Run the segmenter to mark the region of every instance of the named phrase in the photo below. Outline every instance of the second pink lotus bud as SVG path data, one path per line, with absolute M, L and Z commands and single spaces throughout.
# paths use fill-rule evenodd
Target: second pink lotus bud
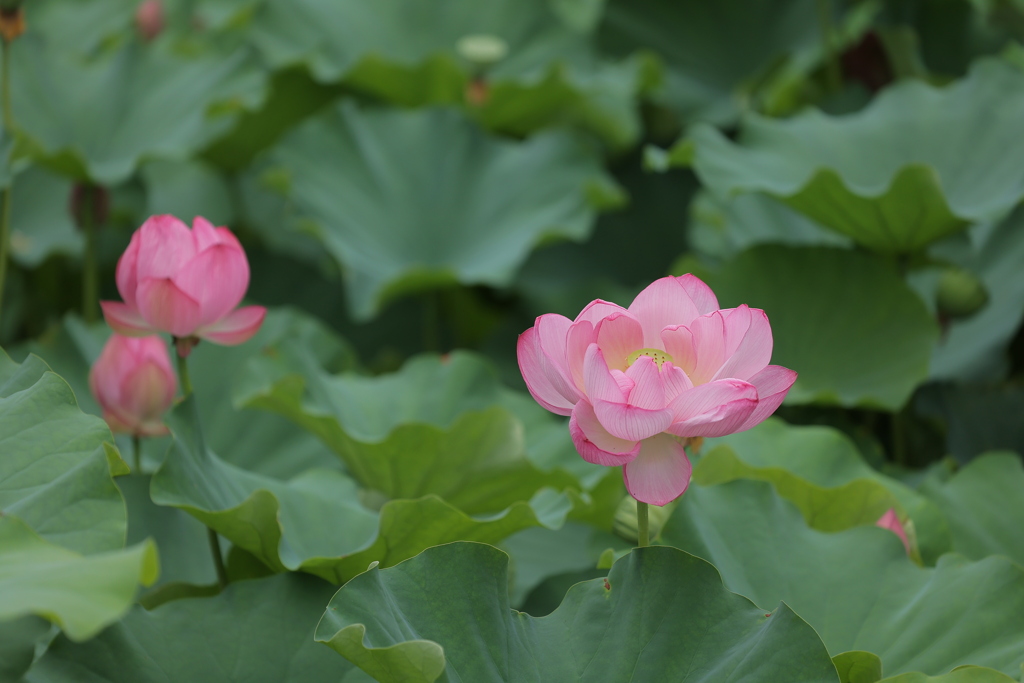
M 135 19 L 136 26 L 140 35 L 147 41 L 153 40 L 160 34 L 164 26 L 164 20 L 162 3 L 158 0 L 145 0 L 136 8 Z
M 113 431 L 140 436 L 155 436 L 167 434 L 168 430 L 163 423 L 163 415 L 172 405 L 177 389 L 177 381 L 171 365 L 166 343 L 158 336 L 131 338 L 113 334 L 90 371 L 89 380 L 91 391 L 103 410 L 103 416 Z

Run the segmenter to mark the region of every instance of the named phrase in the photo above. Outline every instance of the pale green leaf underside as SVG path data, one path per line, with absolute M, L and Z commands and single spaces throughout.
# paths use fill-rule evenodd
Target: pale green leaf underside
M 138 584 L 149 585 L 155 581 L 159 571 L 155 544 L 149 541 L 121 550 L 108 551 L 85 556 L 47 542 L 16 517 L 4 515 L 0 517 L 0 622 L 34 614 L 55 622 L 72 640 L 84 640 L 94 635 L 107 625 L 116 621 L 132 606 Z
M 972 223 L 1003 217 L 1024 195 L 1024 172 L 1015 161 L 1024 151 L 1024 74 L 999 60 L 977 61 L 966 78 L 942 89 L 912 79 L 886 89 L 861 112 L 833 118 L 814 110 L 783 121 L 748 115 L 739 142 L 733 143 L 708 125 L 699 125 L 689 132 L 694 145 L 693 166 L 704 183 L 719 196 L 756 191 L 778 197 L 823 225 L 844 234 L 873 249 L 886 252 L 911 252 Z
M 542 133 L 522 142 L 490 138 L 458 111 L 446 109 L 407 111 L 363 109 L 343 102 L 298 126 L 267 154 L 266 162 L 277 176 L 284 176 L 295 215 L 293 226 L 313 233 L 343 266 L 349 307 L 358 319 L 371 318 L 387 300 L 406 293 L 450 283 L 507 286 L 533 247 L 544 238 L 555 237 L 582 240 L 589 236 L 599 208 L 621 199 L 602 167 L 596 148 L 565 132 Z

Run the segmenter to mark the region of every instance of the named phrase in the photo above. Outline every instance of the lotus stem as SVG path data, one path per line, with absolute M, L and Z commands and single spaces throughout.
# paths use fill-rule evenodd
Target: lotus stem
M 83 318 L 88 325 L 97 322 L 98 282 L 98 270 L 96 246 L 95 204 L 96 199 L 92 187 L 83 188 L 81 204 L 77 218 L 85 237 L 85 249 L 83 257 L 82 312 Z
M 3 191 L 3 206 L 0 215 L 0 313 L 3 309 L 3 297 L 6 278 L 7 264 L 9 257 L 11 189 L 9 184 Z M 9 77 L 10 48 L 8 39 L 1 39 L 0 44 L 0 57 L 2 57 L 2 66 L 0 66 L 0 107 L 2 107 L 4 131 L 7 136 L 13 135 L 14 127 L 13 117 L 11 111 Z
M 832 41 L 831 0 L 817 0 L 822 49 L 826 63 L 826 73 L 829 86 L 833 91 L 838 91 L 842 86 L 842 73 L 837 52 L 833 47 Z
M 638 539 L 637 541 L 638 547 L 645 547 L 649 545 L 649 511 L 648 504 L 637 500 L 637 523 Z
M 140 474 L 142 473 L 141 464 L 141 440 L 139 434 L 134 434 L 132 437 L 133 453 L 133 461 L 135 473 Z
M 183 394 L 185 398 L 192 394 L 192 388 L 187 363 L 187 357 L 177 354 L 177 363 L 179 378 L 179 382 L 181 386 Z
M 216 531 L 208 527 L 208 537 L 211 553 L 213 557 L 219 587 L 222 589 L 226 587 L 229 582 L 220 547 L 218 535 Z

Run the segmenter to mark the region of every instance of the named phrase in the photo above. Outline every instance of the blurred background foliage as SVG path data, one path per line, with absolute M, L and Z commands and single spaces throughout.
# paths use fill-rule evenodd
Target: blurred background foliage
M 10 217 L 9 262 L 0 316 L 0 345 L 18 362 L 34 352 L 67 381 L 84 413 L 100 414 L 87 389 L 86 374 L 108 334 L 95 301 L 118 298 L 113 270 L 132 233 L 149 214 L 201 215 L 236 231 L 253 268 L 248 300 L 273 308 L 260 335 L 235 350 L 202 345 L 193 356 L 193 374 L 207 429 L 201 434 L 181 407 L 169 420 L 180 438 L 166 462 L 169 438 L 144 443 L 144 476 L 117 479 L 129 513 L 102 519 L 133 543 L 155 537 L 164 571 L 145 606 L 215 592 L 201 521 L 229 540 L 228 571 L 235 578 L 265 577 L 265 599 L 282 603 L 309 638 L 264 645 L 251 670 L 274 681 L 276 662 L 306 656 L 307 675 L 362 675 L 322 648 L 307 654 L 315 621 L 332 590 L 298 571 L 341 584 L 374 560 L 387 567 L 441 542 L 466 539 L 503 544 L 512 556 L 511 602 L 535 615 L 551 612 L 574 582 L 607 574 L 605 559 L 634 541 L 612 534 L 623 489 L 617 472 L 589 466 L 576 456 L 563 424 L 526 397 L 515 359 L 515 337 L 544 312 L 574 316 L 594 297 L 624 304 L 658 276 L 693 272 L 710 283 L 724 307 L 746 303 L 767 310 L 776 340 L 773 360 L 801 374 L 776 418 L 755 431 L 707 443 L 683 503 L 665 512 L 663 540 L 714 562 L 729 586 L 770 610 L 783 598 L 816 628 L 828 621 L 815 598 L 857 584 L 856 604 L 889 604 L 870 591 L 899 562 L 907 598 L 938 605 L 930 627 L 898 622 L 900 601 L 889 601 L 891 629 L 872 642 L 818 628 L 831 655 L 854 648 L 881 654 L 893 628 L 920 643 L 967 643 L 923 659 L 885 653 L 886 672 L 944 673 L 956 664 L 981 664 L 1019 676 L 1024 639 L 1018 612 L 1007 607 L 987 626 L 1010 644 L 995 654 L 985 649 L 990 633 L 959 621 L 958 598 L 1009 573 L 1006 592 L 985 594 L 993 610 L 1023 594 L 1020 513 L 1024 416 L 1024 3 L 1011 0 L 233 0 L 27 0 L 24 32 L 5 49 L 11 109 L 0 145 Z M 217 596 L 152 613 L 136 608 L 103 639 L 133 638 L 127 680 L 146 680 L 150 658 L 173 670 L 155 635 L 213 616 L 250 624 L 249 602 Z M 845 568 L 870 547 L 863 572 L 817 585 L 704 544 L 720 525 L 728 545 L 769 554 L 737 531 L 775 523 L 798 566 L 826 557 Z M 61 635 L 26 680 L 73 680 L 78 665 L 100 672 L 110 663 Z M 16 620 L 0 654 L 0 674 L 20 681 L 46 628 Z M 917 568 L 893 540 L 864 529 L 891 507 L 909 524 Z M 1 357 L 0 399 L 42 370 Z M 945 602 L 928 594 L 932 574 L 963 589 Z M 98 440 L 82 446 L 82 462 L 103 462 Z M 87 554 L 103 547 L 42 536 Z M 967 564 L 998 553 L 1013 562 Z M 93 484 L 117 497 L 106 473 Z
M 898 465 L 919 467 L 951 454 L 963 462 L 990 448 L 1019 448 L 1024 344 L 1024 227 L 1015 208 L 1024 194 L 1021 159 L 1024 119 L 1024 14 L 1016 2 L 956 0 L 822 3 L 812 0 L 698 2 L 563 0 L 445 2 L 441 8 L 396 0 L 373 4 L 319 0 L 162 0 L 156 26 L 141 26 L 135 0 L 35 0 L 25 5 L 26 34 L 11 43 L 11 261 L 0 327 L 0 342 L 9 347 L 53 336 L 66 315 L 96 317 L 82 302 L 82 269 L 88 242 L 96 252 L 100 298 L 117 298 L 112 273 L 131 232 L 149 213 L 202 214 L 240 234 L 252 261 L 251 301 L 304 309 L 349 340 L 366 372 L 394 370 L 416 352 L 471 348 L 487 354 L 515 386 L 514 338 L 541 312 L 573 313 L 595 296 L 622 302 L 659 275 L 692 271 L 712 282 L 725 306 L 745 302 L 768 309 L 775 330 L 777 360 L 802 373 L 782 412 L 789 421 L 837 425 Z M 466 36 L 498 42 L 498 57 L 477 52 Z

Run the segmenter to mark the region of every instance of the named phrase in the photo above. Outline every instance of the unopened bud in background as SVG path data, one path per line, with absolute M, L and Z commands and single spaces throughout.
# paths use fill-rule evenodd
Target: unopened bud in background
M 163 435 L 169 433 L 163 422 L 163 415 L 172 405 L 177 388 L 177 381 L 171 366 L 166 342 L 158 336 L 131 338 L 113 334 L 107 342 L 100 356 L 91 369 L 89 377 L 90 389 L 103 410 L 103 416 L 113 431 L 141 436 Z
M 149 41 L 153 40 L 160 34 L 164 27 L 164 16 L 162 4 L 160 0 L 145 0 L 136 8 L 135 19 L 136 27 L 140 35 L 144 40 Z
M 936 302 L 940 315 L 950 319 L 959 319 L 969 317 L 983 308 L 988 303 L 989 295 L 984 285 L 973 273 L 960 268 L 950 267 L 943 272 L 938 283 Z
M 25 26 L 24 15 L 22 9 L 22 0 L 0 0 L 0 35 L 5 41 L 10 42 L 22 34 L 25 30 Z

